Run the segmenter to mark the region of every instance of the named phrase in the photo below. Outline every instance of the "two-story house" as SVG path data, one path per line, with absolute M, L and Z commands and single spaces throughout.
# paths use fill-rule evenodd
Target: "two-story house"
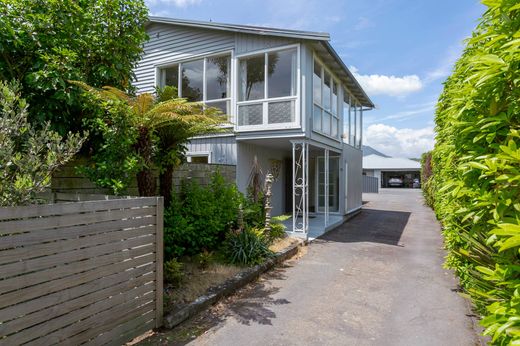
M 361 209 L 362 177 L 362 116 L 364 111 L 372 109 L 374 105 L 329 43 L 330 37 L 327 33 L 302 31 L 164 18 L 151 17 L 147 29 L 150 39 L 144 46 L 144 54 L 135 71 L 136 79 L 135 84 L 140 92 L 153 92 L 156 86 L 174 85 L 178 88 L 179 96 L 219 108 L 228 115 L 231 125 L 230 132 L 194 138 L 189 143 L 188 161 L 236 165 L 236 183 L 241 192 L 246 192 L 253 163 L 257 162 L 264 174 L 272 172 L 276 179 L 272 189 L 273 215 L 290 213 L 294 216 L 288 224 L 294 234 L 312 238 L 343 222 L 345 218 Z

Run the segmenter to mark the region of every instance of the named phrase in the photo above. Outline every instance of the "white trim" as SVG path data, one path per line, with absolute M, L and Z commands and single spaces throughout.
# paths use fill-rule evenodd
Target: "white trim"
M 302 127 L 301 121 L 302 117 L 301 112 L 301 43 L 293 44 L 258 50 L 241 54 L 236 54 L 234 63 L 235 75 L 234 93 L 235 97 L 232 107 L 235 115 L 235 132 L 258 131 L 276 129 L 293 129 Z M 267 72 L 268 66 L 268 53 L 289 50 L 296 48 L 296 68 L 295 72 L 296 76 L 296 95 L 268 98 L 268 76 Z M 238 72 L 239 59 L 251 56 L 255 56 L 264 54 L 264 98 L 255 100 L 239 101 L 239 70 Z M 268 124 L 268 112 L 267 107 L 270 102 L 283 101 L 288 101 L 294 100 L 294 122 Z M 254 125 L 239 125 L 239 106 L 249 104 L 262 104 L 262 124 Z
M 225 49 L 227 50 L 213 51 L 208 52 L 192 55 L 191 56 L 178 59 L 167 60 L 167 61 L 157 63 L 153 65 L 156 68 L 165 68 L 185 62 L 189 62 L 194 60 L 198 60 L 203 58 L 210 57 L 208 58 L 221 56 L 233 53 L 233 49 Z
M 343 129 L 339 127 L 342 125 L 341 118 L 340 104 L 339 103 L 341 93 L 340 92 L 341 88 L 345 88 L 341 81 L 321 60 L 313 50 L 312 69 L 312 91 L 313 95 L 312 99 L 313 101 L 312 114 L 312 131 L 338 142 L 342 142 L 341 134 Z M 314 65 L 316 61 L 321 68 L 320 74 L 321 86 L 320 90 L 321 92 L 321 104 L 316 104 L 314 101 Z M 325 109 L 323 104 L 324 99 L 323 94 L 325 79 L 325 74 L 329 74 L 331 78 L 330 93 L 330 111 Z M 314 106 L 320 108 L 321 112 L 320 120 L 321 122 L 321 130 L 315 129 L 314 122 Z M 323 123 L 324 113 L 327 113 L 331 118 L 329 125 L 330 134 L 327 134 L 323 129 Z M 333 107 L 332 100 L 333 102 L 333 94 L 334 84 L 337 86 L 336 113 L 335 115 L 332 111 Z M 336 137 L 332 136 L 332 121 L 337 121 L 337 130 Z M 341 102 L 341 107 L 342 109 L 343 102 Z
M 212 134 L 202 135 L 191 137 L 190 136 L 190 140 L 197 139 L 207 138 L 222 137 L 234 137 L 237 135 L 234 133 L 217 133 L 219 132 Z
M 296 100 L 298 96 L 281 96 L 283 97 L 268 98 L 252 100 L 242 101 L 238 101 L 237 104 L 239 106 L 241 105 L 258 104 L 266 102 L 268 103 L 271 102 L 283 101 L 292 100 Z
M 237 59 L 249 56 L 253 56 L 272 52 L 276 51 L 292 49 L 293 48 L 300 48 L 300 43 L 296 43 L 294 44 L 285 45 L 269 48 L 261 49 L 253 51 L 249 51 L 244 53 L 236 54 Z
M 282 133 L 274 134 L 270 133 L 262 136 L 246 137 L 241 138 L 237 137 L 236 140 L 237 142 L 244 141 L 256 140 L 265 139 L 282 138 L 291 140 L 292 138 L 296 139 L 304 137 L 306 137 L 304 133 L 300 134 L 290 134 L 288 137 L 287 133 Z M 254 130 L 258 132 L 258 129 Z
M 207 157 L 208 159 L 208 163 L 212 163 L 211 160 L 211 151 L 195 151 L 197 152 L 190 151 L 192 152 L 187 152 L 186 155 L 187 162 L 191 162 L 191 158 L 194 157 Z
M 203 60 L 202 78 L 203 86 L 202 101 L 196 101 L 204 104 L 207 102 L 225 102 L 229 101 L 229 106 L 227 112 L 231 122 L 233 122 L 234 112 L 234 105 L 233 84 L 234 80 L 233 75 L 233 69 L 234 49 L 228 49 L 220 51 L 209 52 L 193 55 L 189 57 L 154 64 L 155 83 L 155 87 L 163 87 L 162 71 L 167 68 L 177 66 L 178 70 L 178 83 L 177 87 L 179 95 L 182 95 L 182 64 L 198 60 Z M 218 57 L 222 57 L 224 56 L 229 56 L 228 83 L 229 83 L 228 90 L 225 91 L 229 94 L 227 98 L 217 99 L 206 100 L 207 94 L 206 67 L 208 58 Z M 224 127 L 232 127 L 232 125 L 228 126 L 224 125 Z

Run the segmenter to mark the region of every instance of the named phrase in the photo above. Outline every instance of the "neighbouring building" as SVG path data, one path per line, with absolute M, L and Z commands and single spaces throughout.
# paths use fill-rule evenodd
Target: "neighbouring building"
M 256 159 L 263 173 L 272 173 L 276 179 L 273 185 L 273 215 L 289 213 L 293 216 L 288 230 L 303 237 L 314 237 L 339 224 L 361 208 L 362 154 L 362 112 L 373 108 L 372 102 L 329 43 L 330 37 L 327 33 L 302 31 L 164 18 L 151 17 L 147 29 L 150 39 L 144 46 L 144 55 L 135 70 L 136 79 L 134 84 L 140 92 L 153 92 L 156 86 L 172 85 L 177 87 L 181 97 L 221 109 L 230 119 L 229 133 L 193 138 L 188 147 L 188 162 L 236 165 L 236 184 L 241 191 L 246 192 L 253 163 Z
M 392 178 L 398 178 L 402 180 L 402 187 L 409 188 L 413 187 L 413 183 L 415 179 L 420 179 L 420 173 L 421 167 L 420 162 L 405 158 L 391 157 L 379 152 L 368 146 L 363 146 L 363 175 L 377 178 L 379 186 L 384 188 L 389 187 L 388 181 Z

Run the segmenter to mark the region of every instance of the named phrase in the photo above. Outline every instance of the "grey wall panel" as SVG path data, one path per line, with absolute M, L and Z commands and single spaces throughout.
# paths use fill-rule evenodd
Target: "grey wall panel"
M 237 161 L 235 136 L 220 136 L 218 137 L 193 138 L 187 146 L 189 152 L 211 152 L 211 162 L 209 163 L 236 165 Z
M 155 65 L 187 59 L 200 55 L 229 50 L 233 49 L 235 45 L 235 34 L 228 32 L 209 30 L 190 28 L 173 25 L 155 23 L 146 28 L 151 39 L 144 44 L 144 53 L 142 58 L 135 69 L 135 79 L 134 84 L 137 88 L 139 92 L 153 92 L 155 84 Z
M 346 167 L 347 171 L 346 178 L 347 180 L 345 201 L 346 205 L 345 212 L 348 213 L 362 206 L 362 190 L 363 184 L 362 177 L 362 151 L 360 150 L 345 144 L 343 147 L 344 169 Z
M 264 177 L 265 177 L 271 166 L 270 160 L 273 159 L 282 161 L 293 154 L 288 151 L 277 150 L 241 141 L 237 143 L 238 157 L 239 164 L 236 171 L 237 179 L 237 187 L 241 192 L 246 193 L 254 157 L 256 156 Z M 285 167 L 282 163 L 277 181 L 272 185 L 272 215 L 283 215 L 285 208 L 286 189 L 284 185 L 292 183 L 285 181 Z
M 379 191 L 379 179 L 376 177 L 365 175 L 362 176 L 363 180 L 363 193 L 378 193 Z
M 299 42 L 295 39 L 272 36 L 264 36 L 248 34 L 244 34 L 238 33 L 236 37 L 236 50 L 237 54 L 241 54 L 254 51 L 277 47 L 292 44 Z

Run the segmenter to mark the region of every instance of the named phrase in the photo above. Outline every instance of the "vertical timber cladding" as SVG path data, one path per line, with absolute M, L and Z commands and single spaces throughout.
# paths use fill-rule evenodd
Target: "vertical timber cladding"
M 25 207 L 0 208 L 0 345 L 14 345 L 87 344 L 91 345 L 112 344 L 122 344 L 147 331 L 162 324 L 162 227 L 163 199 L 155 197 L 146 197 L 29 206 Z

